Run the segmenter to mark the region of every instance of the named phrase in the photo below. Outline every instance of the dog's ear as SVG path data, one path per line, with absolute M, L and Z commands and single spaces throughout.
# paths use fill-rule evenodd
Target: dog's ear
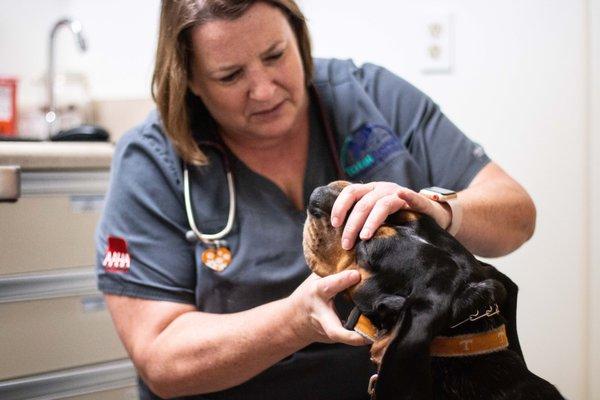
M 476 310 L 495 304 L 499 305 L 503 304 L 506 296 L 506 290 L 503 284 L 494 279 L 487 279 L 482 281 L 469 283 L 463 291 L 457 295 L 452 305 L 452 315 L 454 321 L 460 321 L 472 314 Z
M 374 305 L 374 310 L 378 316 L 382 326 L 386 327 L 393 324 L 393 321 L 397 320 L 405 303 L 406 298 L 398 295 L 386 295 L 379 298 Z
M 509 349 L 515 351 L 521 358 L 525 362 L 518 338 L 517 329 L 517 308 L 518 286 L 506 275 L 501 272 L 491 265 L 478 261 L 483 271 L 485 271 L 486 275 L 500 282 L 505 289 L 506 293 L 505 299 L 501 302 L 499 302 L 500 311 L 506 322 L 506 327 L 509 344 Z
M 424 295 L 412 295 L 407 299 L 401 316 L 391 333 L 393 338 L 384 353 L 375 387 L 375 397 L 379 400 L 433 400 L 430 351 L 430 345 L 433 338 L 447 321 L 451 302 L 451 296 L 432 290 L 424 290 Z

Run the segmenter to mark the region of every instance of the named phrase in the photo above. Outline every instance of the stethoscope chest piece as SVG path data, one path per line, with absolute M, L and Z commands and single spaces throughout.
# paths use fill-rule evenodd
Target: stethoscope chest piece
M 215 245 L 207 247 L 201 254 L 201 260 L 204 265 L 209 268 L 217 272 L 221 272 L 229 266 L 232 260 L 232 254 L 229 248 L 226 243 L 217 242 Z
M 220 272 L 229 266 L 232 260 L 232 253 L 227 243 L 223 238 L 227 236 L 232 229 L 235 218 L 235 190 L 233 176 L 224 150 L 216 143 L 211 145 L 222 153 L 227 178 L 229 194 L 229 211 L 226 226 L 219 232 L 211 234 L 202 233 L 198 228 L 195 221 L 193 210 L 191 195 L 189 172 L 187 164 L 183 164 L 184 197 L 186 213 L 191 230 L 185 233 L 185 238 L 192 243 L 198 241 L 202 243 L 205 247 L 201 254 L 201 261 L 203 265 L 215 271 Z

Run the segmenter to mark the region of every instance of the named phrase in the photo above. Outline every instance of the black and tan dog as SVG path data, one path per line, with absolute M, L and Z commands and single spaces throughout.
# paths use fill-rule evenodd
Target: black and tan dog
M 456 240 L 427 216 L 404 210 L 391 215 L 370 240 L 360 242 L 349 252 L 340 247 L 342 228 L 333 228 L 329 221 L 333 203 L 343 187 L 349 183 L 339 181 L 316 189 L 311 196 L 304 231 L 304 252 L 308 265 L 317 275 L 324 276 L 348 269 L 357 269 L 362 277 L 362 282 L 346 291 L 362 316 L 354 329 L 374 340 L 371 349 L 372 360 L 378 365 L 378 375 L 373 378 L 369 389 L 377 400 L 400 399 L 564 399 L 555 387 L 528 370 L 521 353 L 516 330 L 516 306 L 517 286 L 507 277 L 491 266 L 478 261 Z

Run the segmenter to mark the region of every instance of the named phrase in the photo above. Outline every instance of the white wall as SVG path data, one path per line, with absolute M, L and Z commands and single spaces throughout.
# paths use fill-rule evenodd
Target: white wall
M 16 76 L 20 79 L 19 89 L 21 95 L 25 95 L 22 101 L 28 102 L 38 94 L 32 87 L 33 82 L 40 79 L 46 68 L 48 34 L 51 28 L 52 22 L 57 20 L 64 15 L 70 0 L 55 0 L 51 1 L 37 0 L 20 1 L 8 0 L 0 0 L 0 74 Z M 61 40 L 58 51 L 62 53 L 64 40 Z M 44 95 L 43 87 L 40 82 L 41 93 L 38 95 Z M 74 47 L 71 39 L 68 44 Z M 61 65 L 64 60 L 60 59 Z M 62 34 L 60 39 L 64 39 Z
M 155 53 L 160 1 L 156 0 L 105 0 L 101 1 L 83 0 L 70 0 L 69 13 L 81 21 L 90 42 L 90 50 L 81 67 L 89 72 L 93 94 L 96 99 L 126 99 L 145 98 L 150 96 L 150 83 Z
M 538 207 L 538 223 L 535 237 L 521 249 L 507 257 L 492 261 L 520 284 L 519 329 L 529 368 L 554 383 L 571 399 L 586 399 L 587 374 L 589 291 L 588 278 L 590 211 L 587 192 L 589 103 L 588 58 L 586 35 L 589 1 L 598 9 L 598 0 L 423 0 L 379 0 L 368 3 L 356 0 L 300 0 L 311 26 L 315 54 L 379 63 L 408 79 L 434 98 L 452 119 L 471 137 L 482 144 L 493 158 L 529 190 Z M 154 53 L 158 0 L 103 1 L 79 0 L 30 0 L 23 2 L 0 0 L 0 71 L 28 77 L 44 70 L 45 40 L 51 21 L 64 12 L 81 19 L 91 49 L 84 57 L 76 53 L 70 39 L 64 36 L 60 50 L 65 54 L 62 67 L 66 69 L 85 69 L 91 78 L 93 96 L 100 99 L 123 99 L 147 97 Z M 454 23 L 454 68 L 451 74 L 434 75 L 421 73 L 421 33 L 427 15 L 442 12 L 452 14 Z M 597 383 L 591 399 L 600 396 Z M 595 161 L 600 153 L 596 139 Z M 597 263 L 600 251 L 595 244 Z
M 380 1 L 369 7 L 361 7 L 362 2 L 305 0 L 303 6 L 310 19 L 316 54 L 367 60 L 382 64 L 408 79 L 433 97 L 465 132 L 483 145 L 491 156 L 525 186 L 535 200 L 539 212 L 535 237 L 515 254 L 492 262 L 510 275 L 520 285 L 519 322 L 520 336 L 529 366 L 535 372 L 555 383 L 571 399 L 585 399 L 586 383 L 587 319 L 586 244 L 587 199 L 584 184 L 586 164 L 586 79 L 585 2 L 570 0 L 484 1 L 476 0 L 445 1 L 423 0 L 418 3 L 410 0 Z M 418 46 L 424 18 L 431 12 L 448 12 L 454 15 L 455 56 L 454 73 L 434 76 L 422 74 Z
M 156 0 L 131 0 L 127 1 L 111 0 L 98 1 L 86 0 L 28 0 L 24 1 L 0 0 L 0 73 L 19 77 L 21 93 L 20 102 L 25 105 L 39 101 L 39 96 L 45 94 L 43 86 L 37 84 L 47 69 L 47 46 L 49 34 L 53 23 L 63 16 L 71 16 L 81 21 L 89 49 L 84 53 L 79 52 L 68 30 L 62 29 L 58 34 L 56 55 L 57 71 L 84 71 L 89 79 L 93 98 L 97 100 L 112 99 L 131 99 L 146 98 L 150 96 L 149 83 L 152 71 L 160 2 Z
M 600 0 L 590 0 L 589 5 L 589 26 L 591 34 L 589 44 L 590 52 L 589 73 L 591 82 L 589 86 L 590 104 L 589 110 L 590 134 L 590 169 L 589 180 L 591 188 L 590 193 L 590 205 L 600 204 Z M 600 380 L 596 377 L 600 376 L 600 207 L 591 207 L 590 230 L 590 244 L 591 250 L 589 280 L 590 300 L 590 363 L 588 394 L 589 399 L 598 398 L 600 391 Z

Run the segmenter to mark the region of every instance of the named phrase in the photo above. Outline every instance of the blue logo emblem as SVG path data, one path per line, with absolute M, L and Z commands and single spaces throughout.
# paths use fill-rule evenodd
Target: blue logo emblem
M 381 125 L 369 124 L 365 124 L 354 133 L 346 138 L 342 147 L 341 154 L 341 161 L 343 169 L 349 177 L 354 177 L 367 172 L 375 166 L 384 162 L 392 156 L 402 150 L 402 144 L 396 135 L 388 128 Z

